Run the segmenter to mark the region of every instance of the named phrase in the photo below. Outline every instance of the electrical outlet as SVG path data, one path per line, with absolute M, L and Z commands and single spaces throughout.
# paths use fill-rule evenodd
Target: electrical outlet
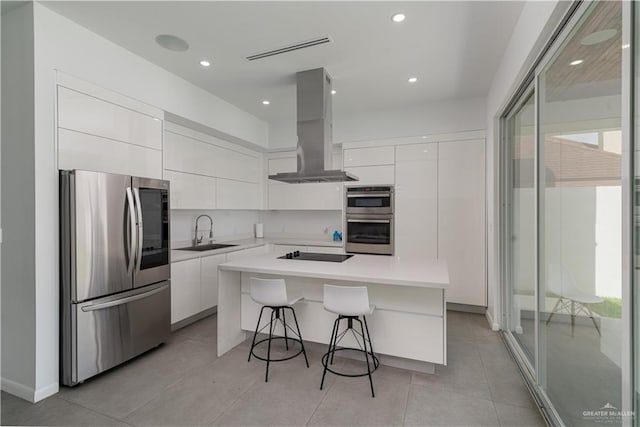
M 328 234 L 329 233 L 329 229 L 330 228 L 326 227 L 324 229 L 324 234 Z

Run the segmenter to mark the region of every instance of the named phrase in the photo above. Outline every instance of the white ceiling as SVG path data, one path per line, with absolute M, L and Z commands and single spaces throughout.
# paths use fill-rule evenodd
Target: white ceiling
M 71 1 L 45 2 L 51 9 L 268 122 L 295 120 L 295 72 L 324 66 L 333 78 L 333 88 L 338 91 L 332 100 L 335 113 L 405 107 L 433 101 L 486 96 L 492 79 L 522 8 L 523 2 L 487 2 L 477 1 L 455 2 L 310 2 L 261 2 Z M 245 56 L 328 34 L 334 42 L 252 62 L 246 61 Z M 173 52 L 160 47 L 153 39 L 159 34 L 174 34 L 186 40 L 191 48 L 185 52 Z M 406 20 L 398 25 L 390 20 L 392 14 L 399 11 L 406 13 Z M 204 68 L 198 64 L 202 58 L 211 61 L 212 67 Z M 408 84 L 407 78 L 417 76 L 418 83 Z M 262 106 L 262 99 L 268 99 L 272 105 Z

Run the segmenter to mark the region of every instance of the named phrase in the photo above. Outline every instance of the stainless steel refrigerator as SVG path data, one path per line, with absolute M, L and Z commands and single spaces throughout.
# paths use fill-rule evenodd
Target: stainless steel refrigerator
M 75 385 L 163 343 L 170 336 L 170 254 L 169 221 L 169 182 L 160 180 L 77 170 L 60 172 L 60 243 L 61 323 L 61 384 Z

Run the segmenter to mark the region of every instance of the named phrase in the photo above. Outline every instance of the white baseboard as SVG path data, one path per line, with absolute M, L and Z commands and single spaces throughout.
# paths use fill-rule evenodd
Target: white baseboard
M 43 387 L 36 389 L 34 397 L 35 402 L 37 402 L 53 395 L 59 392 L 59 384 L 60 383 L 56 382 Z
M 34 396 L 35 398 L 35 389 L 5 378 L 3 377 L 1 380 L 1 390 L 13 395 L 28 401 L 35 404 Z
M 2 377 L 1 380 L 1 390 L 20 398 L 28 401 L 34 403 L 56 394 L 59 390 L 59 385 L 57 382 L 38 389 L 35 389 Z
M 493 331 L 499 331 L 500 329 L 500 325 L 496 322 L 494 320 L 489 310 L 486 310 L 485 312 L 485 316 L 490 326 Z

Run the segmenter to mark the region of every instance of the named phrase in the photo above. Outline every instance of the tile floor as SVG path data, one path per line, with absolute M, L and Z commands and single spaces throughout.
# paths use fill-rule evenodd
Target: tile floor
M 328 374 L 324 390 L 318 390 L 323 368 L 319 362 L 322 352 L 319 346 L 307 350 L 311 367 L 307 370 L 302 357 L 271 365 L 269 383 L 264 382 L 264 363 L 254 359 L 247 364 L 249 342 L 244 343 L 220 358 L 216 357 L 216 317 L 212 316 L 174 333 L 168 343 L 128 363 L 75 388 L 62 388 L 60 393 L 34 405 L 5 393 L 1 395 L 1 425 L 132 425 L 136 426 L 251 425 L 343 425 L 390 426 L 394 425 L 427 426 L 540 426 L 544 423 L 514 363 L 507 352 L 498 334 L 489 329 L 484 316 L 457 312 L 448 312 L 449 364 L 432 375 L 381 366 L 374 376 L 376 398 L 372 400 L 367 378 L 342 378 Z M 356 361 L 335 358 L 346 370 L 356 365 Z

